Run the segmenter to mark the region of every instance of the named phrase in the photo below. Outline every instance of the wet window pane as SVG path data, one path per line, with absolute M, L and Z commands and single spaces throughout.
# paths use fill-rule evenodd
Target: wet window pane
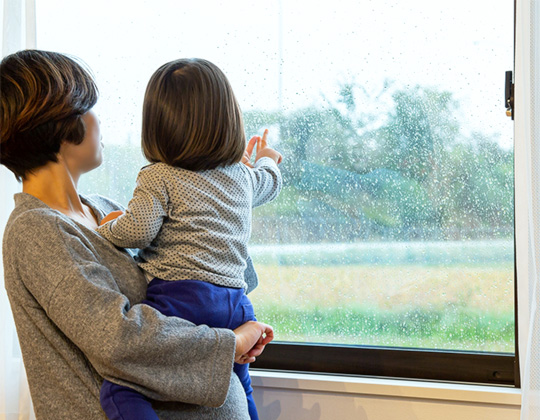
M 326 2 L 300 0 L 256 2 L 96 1 L 81 10 L 80 2 L 38 1 L 38 48 L 74 53 L 94 69 L 102 95 L 97 110 L 102 120 L 106 155 L 104 165 L 81 181 L 84 191 L 99 192 L 127 204 L 139 169 L 144 164 L 139 147 L 140 115 L 145 86 L 152 72 L 163 63 L 181 57 L 204 57 L 218 64 L 228 76 L 244 111 L 247 138 L 270 128 L 270 142 L 284 154 L 282 169 L 285 186 L 278 200 L 255 210 L 251 248 L 261 286 L 252 294 L 258 318 L 274 325 L 278 340 L 287 341 L 514 352 L 513 144 L 511 120 L 504 116 L 503 97 L 504 72 L 513 66 L 513 2 L 488 0 L 443 2 L 378 0 Z

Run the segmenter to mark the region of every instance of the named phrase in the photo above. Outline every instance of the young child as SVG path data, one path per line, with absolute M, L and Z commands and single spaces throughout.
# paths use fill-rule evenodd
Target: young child
M 149 81 L 143 104 L 142 146 L 145 157 L 152 163 L 140 171 L 133 197 L 124 213 L 116 212 L 107 216 L 97 232 L 119 247 L 140 248 L 138 261 L 149 281 L 145 303 L 157 309 L 164 315 L 181 317 L 198 325 L 203 324 L 216 328 L 234 329 L 255 317 L 251 303 L 245 292 L 244 272 L 248 256 L 247 244 L 250 237 L 252 208 L 273 200 L 281 191 L 282 179 L 277 164 L 281 162 L 281 154 L 267 146 L 268 129 L 262 137 L 253 137 L 246 147 L 246 143 L 241 112 L 227 78 L 214 64 L 202 59 L 182 59 L 165 64 L 156 71 Z M 109 419 L 158 419 L 148 400 L 135 390 L 105 381 L 101 390 L 102 406 Z M 245 388 L 251 420 L 258 419 L 247 364 L 234 363 L 234 370 Z M 254 166 L 248 162 L 256 142 L 257 147 Z M 267 335 L 259 340 L 265 344 L 273 338 Z M 211 375 L 212 367 L 200 366 Z

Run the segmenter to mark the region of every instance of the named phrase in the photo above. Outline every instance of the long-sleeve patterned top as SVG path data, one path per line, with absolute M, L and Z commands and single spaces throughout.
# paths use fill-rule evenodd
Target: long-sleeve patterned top
M 241 163 L 205 171 L 191 171 L 159 163 L 144 167 L 139 173 L 133 197 L 123 215 L 99 227 L 97 232 L 117 246 L 128 248 L 140 248 L 138 259 L 140 267 L 152 276 L 165 280 L 199 280 L 233 288 L 248 288 L 243 278 L 248 256 L 247 245 L 251 232 L 252 208 L 275 199 L 282 188 L 281 172 L 271 158 L 260 158 L 251 169 Z

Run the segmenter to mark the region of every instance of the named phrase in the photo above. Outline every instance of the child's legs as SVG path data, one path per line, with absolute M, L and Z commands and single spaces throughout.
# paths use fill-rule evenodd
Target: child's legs
M 243 290 L 219 286 L 206 282 L 195 280 L 189 280 L 167 281 L 155 278 L 148 286 L 146 299 L 142 302 L 156 309 L 166 316 L 176 316 L 187 320 L 197 325 L 203 324 L 213 328 L 221 328 L 234 329 L 241 325 L 249 320 L 255 320 L 253 306 Z
M 249 373 L 249 364 L 242 364 L 234 363 L 234 370 L 243 386 L 246 394 L 249 412 L 251 420 L 258 420 L 258 415 L 255 403 L 253 397 L 253 390 Z M 253 307 L 249 298 L 244 293 L 239 300 L 236 310 L 231 318 L 230 326 L 228 328 L 234 329 L 248 321 L 256 321 Z
M 100 395 L 100 401 L 103 409 L 109 420 L 160 420 L 153 409 L 149 400 L 141 394 L 129 388 L 123 386 L 117 385 L 105 380 L 102 385 Z
M 156 278 L 149 285 L 147 292 L 147 299 L 143 302 L 157 309 L 162 313 L 169 316 L 177 316 L 199 325 L 204 324 L 210 327 L 219 328 L 235 329 L 246 322 L 252 320 L 256 320 L 251 302 L 242 289 L 236 289 L 218 286 L 210 283 L 194 280 L 165 281 Z M 249 364 L 242 365 L 234 363 L 234 370 L 244 387 L 248 401 L 248 409 L 252 420 L 258 419 L 256 408 L 252 395 L 253 391 L 249 374 Z

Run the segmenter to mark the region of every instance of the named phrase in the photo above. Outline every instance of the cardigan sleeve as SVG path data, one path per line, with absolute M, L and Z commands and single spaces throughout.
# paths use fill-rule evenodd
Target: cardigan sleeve
M 17 268 L 25 286 L 58 328 L 77 348 L 81 350 L 100 375 L 113 382 L 130 387 L 155 400 L 176 401 L 209 406 L 220 406 L 226 400 L 235 350 L 235 337 L 233 331 L 199 326 L 175 317 L 166 317 L 147 305 L 141 304 L 131 305 L 127 297 L 121 293 L 108 268 L 102 264 L 91 244 L 77 228 L 52 217 L 33 217 L 30 212 L 18 218 L 17 224 L 25 229 L 10 228 L 8 247 L 19 250 L 11 254 L 9 263 Z

